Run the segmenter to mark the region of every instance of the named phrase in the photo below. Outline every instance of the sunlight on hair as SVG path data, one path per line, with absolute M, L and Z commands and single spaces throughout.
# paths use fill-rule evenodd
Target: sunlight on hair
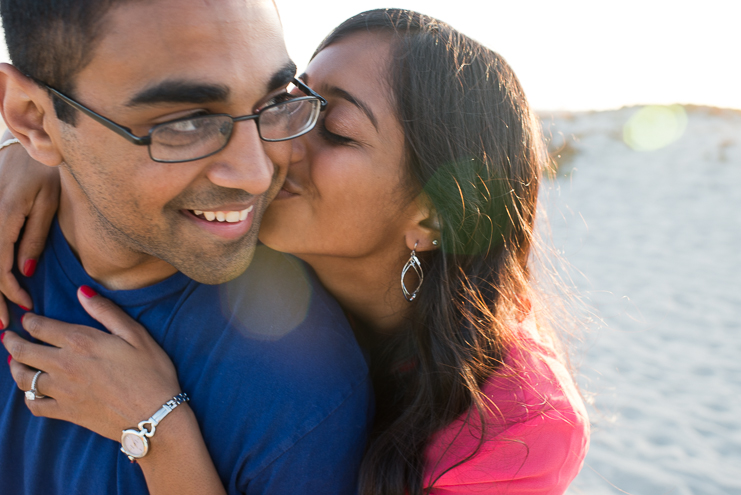
M 688 119 L 687 114 L 683 106 L 679 105 L 662 106 L 654 105 L 643 107 L 626 122 L 623 129 L 623 139 L 630 148 L 637 151 L 651 151 L 663 148 L 680 138 L 684 133 L 687 127 Z
M 481 255 L 501 245 L 514 225 L 512 215 L 518 211 L 513 195 L 514 191 L 507 177 L 499 177 L 496 170 L 486 171 L 486 165 L 476 158 L 468 158 L 440 165 L 433 175 L 424 186 L 425 193 L 430 197 L 448 228 L 442 238 L 441 250 L 447 254 L 466 255 Z M 449 191 L 458 191 L 458 194 L 449 195 Z

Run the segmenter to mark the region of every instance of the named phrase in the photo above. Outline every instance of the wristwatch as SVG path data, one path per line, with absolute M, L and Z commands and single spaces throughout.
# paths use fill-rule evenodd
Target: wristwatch
M 136 460 L 145 457 L 149 450 L 149 439 L 155 434 L 156 426 L 173 410 L 179 405 L 190 400 L 186 393 L 180 393 L 168 401 L 151 417 L 147 420 L 139 423 L 136 429 L 131 429 L 123 430 L 121 440 L 121 451 L 126 454 L 131 462 L 136 462 Z

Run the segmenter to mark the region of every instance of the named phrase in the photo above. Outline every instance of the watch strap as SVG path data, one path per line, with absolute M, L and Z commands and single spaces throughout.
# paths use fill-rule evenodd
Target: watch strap
M 169 400 L 151 417 L 149 418 L 148 422 L 155 426 L 156 426 L 173 410 L 179 405 L 190 400 L 186 393 L 180 393 Z

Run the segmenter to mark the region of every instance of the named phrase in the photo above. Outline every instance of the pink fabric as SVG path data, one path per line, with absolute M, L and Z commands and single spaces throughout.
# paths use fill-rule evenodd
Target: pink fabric
M 474 414 L 467 419 L 465 415 L 435 435 L 426 455 L 425 481 L 428 487 L 434 482 L 431 494 L 438 495 L 466 494 L 561 495 L 580 470 L 589 445 L 589 425 L 584 406 L 569 374 L 550 348 L 533 339 L 534 320 L 531 315 L 519 328 L 530 351 L 517 350 L 508 356 L 506 363 L 514 369 L 504 377 L 493 377 L 484 384 L 483 391 L 490 400 L 491 413 L 487 415 L 485 441 L 473 458 L 458 466 L 451 467 L 471 454 L 479 443 L 480 433 L 478 415 Z

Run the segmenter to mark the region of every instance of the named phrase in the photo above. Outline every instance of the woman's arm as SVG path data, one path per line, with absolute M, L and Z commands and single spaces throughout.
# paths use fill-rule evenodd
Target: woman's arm
M 23 232 L 18 248 L 18 267 L 20 272 L 27 276 L 33 275 L 37 261 L 43 250 L 48 232 L 58 206 L 59 198 L 59 174 L 57 170 L 34 161 L 20 144 L 12 144 L 0 150 L 0 294 L 0 330 L 10 322 L 4 296 L 15 303 L 25 308 L 31 309 L 33 304 L 29 295 L 23 290 L 12 272 L 15 254 L 15 245 Z M 0 139 L 1 144 L 13 138 L 12 134 L 6 131 Z
M 34 415 L 70 421 L 119 443 L 123 429 L 136 429 L 139 422 L 147 420 L 167 401 L 181 392 L 175 368 L 168 356 L 142 327 L 111 302 L 84 286 L 78 292 L 79 301 L 90 315 L 110 330 L 111 334 L 89 327 L 65 323 L 29 313 L 23 317 L 22 326 L 31 336 L 50 345 L 33 344 L 11 331 L 2 334 L 2 343 L 13 358 L 9 362 L 13 378 L 22 391 L 30 390 L 36 370 L 43 370 L 36 383 L 37 392 L 48 397 L 25 402 Z M 175 408 L 157 427 L 150 444 L 150 453 L 137 461 L 143 471 L 151 495 L 177 494 L 222 494 L 226 493 L 207 450 L 193 411 L 184 403 Z

